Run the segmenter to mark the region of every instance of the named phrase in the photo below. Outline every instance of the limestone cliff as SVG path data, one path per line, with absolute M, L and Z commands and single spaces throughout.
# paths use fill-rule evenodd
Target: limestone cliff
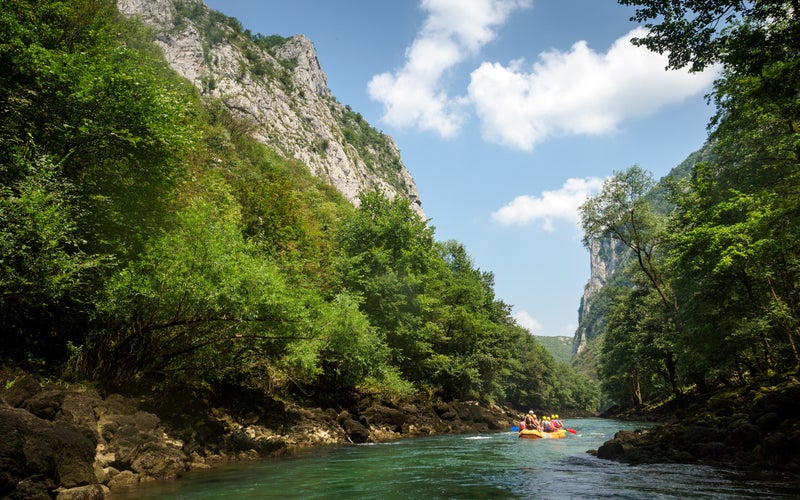
M 587 342 L 597 337 L 602 331 L 604 323 L 604 317 L 601 310 L 600 314 L 593 309 L 598 293 L 607 283 L 619 264 L 620 258 L 624 250 L 619 243 L 610 239 L 596 240 L 591 243 L 589 248 L 590 264 L 590 277 L 584 288 L 584 292 L 581 298 L 579 310 L 579 324 L 573 340 L 573 354 L 579 354 L 586 348 Z
M 355 205 L 362 190 L 378 189 L 389 197 L 404 196 L 410 200 L 413 208 L 424 218 L 420 199 L 413 178 L 402 163 L 398 149 L 391 137 L 377 131 L 347 106 L 341 104 L 332 96 L 312 42 L 303 35 L 286 38 L 250 34 L 237 20 L 211 10 L 200 0 L 118 0 L 117 4 L 123 14 L 137 17 L 154 29 L 156 40 L 172 68 L 195 85 L 202 93 L 219 99 L 235 114 L 253 125 L 253 134 L 260 141 L 288 157 L 293 157 L 305 163 L 313 174 L 326 180 Z

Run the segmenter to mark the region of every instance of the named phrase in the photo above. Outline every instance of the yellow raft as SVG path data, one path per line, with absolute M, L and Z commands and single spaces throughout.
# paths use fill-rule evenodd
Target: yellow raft
M 559 429 L 558 431 L 548 432 L 544 432 L 534 429 L 524 429 L 519 432 L 519 438 L 541 439 L 554 438 L 565 438 L 567 431 L 564 429 Z

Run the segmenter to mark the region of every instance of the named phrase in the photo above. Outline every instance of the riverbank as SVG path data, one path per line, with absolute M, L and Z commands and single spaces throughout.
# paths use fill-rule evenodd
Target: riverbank
M 266 399 L 260 394 L 231 390 L 221 397 L 207 392 L 186 390 L 172 393 L 154 393 L 136 397 L 101 393 L 94 387 L 39 380 L 20 370 L 0 369 L 0 439 L 0 497 L 14 499 L 100 499 L 115 491 L 141 482 L 176 478 L 193 469 L 209 468 L 226 463 L 290 454 L 306 448 L 351 443 L 380 442 L 406 437 L 453 433 L 484 433 L 506 430 L 517 423 L 516 413 L 498 406 L 483 407 L 474 402 L 445 402 L 420 398 L 399 402 L 377 401 L 366 397 L 344 408 L 315 408 Z
M 656 408 L 647 408 L 605 415 L 614 418 L 656 421 L 657 425 L 647 430 L 621 431 L 595 451 L 598 457 L 632 464 L 651 463 L 692 463 L 759 472 L 786 474 L 800 476 L 800 383 L 793 376 L 788 379 L 720 390 L 710 394 L 689 396 L 680 401 L 674 401 Z

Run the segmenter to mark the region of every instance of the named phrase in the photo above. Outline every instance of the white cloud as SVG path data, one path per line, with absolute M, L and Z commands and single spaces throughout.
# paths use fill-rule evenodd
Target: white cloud
M 560 220 L 575 224 L 580 220 L 578 209 L 586 200 L 590 196 L 598 192 L 602 188 L 603 180 L 596 177 L 592 177 L 583 179 L 573 178 L 568 179 L 560 189 L 542 192 L 541 196 L 531 195 L 523 195 L 519 196 L 492 214 L 493 219 L 503 225 L 524 225 L 536 220 L 540 220 L 545 231 L 550 232 L 554 231 L 554 220 Z
M 595 52 L 583 41 L 576 42 L 568 52 L 554 50 L 543 53 L 529 71 L 524 70 L 522 61 L 515 61 L 506 66 L 496 63 L 485 62 L 470 75 L 469 96 L 482 123 L 484 137 L 490 141 L 524 150 L 532 150 L 536 144 L 556 135 L 590 134 L 595 135 L 613 132 L 622 120 L 645 116 L 668 104 L 679 102 L 708 88 L 716 76 L 716 70 L 693 74 L 683 71 L 665 71 L 667 57 L 632 45 L 629 39 L 646 35 L 643 28 L 637 28 L 617 40 L 606 54 Z
M 531 316 L 528 312 L 523 310 L 512 315 L 516 321 L 521 327 L 525 328 L 534 334 L 540 333 L 542 329 L 542 326 L 538 320 Z
M 423 130 L 433 130 L 445 138 L 457 135 L 463 122 L 466 102 L 463 97 L 450 98 L 443 88 L 441 80 L 447 71 L 478 52 L 484 45 L 494 39 L 496 27 L 504 23 L 513 10 L 531 5 L 529 0 L 422 0 L 421 6 L 427 13 L 426 21 L 414 42 L 407 50 L 405 66 L 393 73 L 384 73 L 374 76 L 368 84 L 369 97 L 384 104 L 384 121 L 393 126 L 403 127 L 416 126 Z

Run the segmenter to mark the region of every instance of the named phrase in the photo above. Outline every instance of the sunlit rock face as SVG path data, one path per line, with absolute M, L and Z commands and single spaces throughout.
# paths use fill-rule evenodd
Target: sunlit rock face
M 597 294 L 607 283 L 619 263 L 621 249 L 619 243 L 610 239 L 594 240 L 589 244 L 590 266 L 590 277 L 584 289 L 579 310 L 579 325 L 573 340 L 573 354 L 579 354 L 586 348 L 587 342 L 595 338 L 601 333 L 604 319 L 602 315 L 592 315 L 592 308 Z
M 299 159 L 314 175 L 326 180 L 356 206 L 361 191 L 377 189 L 391 198 L 405 196 L 420 216 L 425 217 L 415 182 L 401 160 L 398 148 L 392 138 L 373 129 L 353 110 L 337 102 L 331 93 L 312 41 L 300 34 L 273 45 L 256 43 L 237 21 L 209 10 L 201 0 L 118 0 L 118 7 L 123 14 L 137 17 L 154 29 L 157 43 L 162 49 L 169 65 L 198 88 L 203 94 L 218 98 L 236 115 L 252 125 L 252 134 L 260 141 L 287 157 Z M 370 139 L 351 141 L 353 131 L 362 128 L 371 130 Z

